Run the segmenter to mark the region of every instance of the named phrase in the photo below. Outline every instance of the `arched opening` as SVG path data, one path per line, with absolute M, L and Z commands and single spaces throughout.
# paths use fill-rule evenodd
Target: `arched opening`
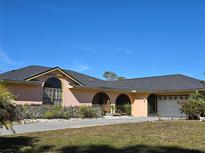
M 92 101 L 92 105 L 95 106 L 100 106 L 102 109 L 104 114 L 105 113 L 110 113 L 111 111 L 111 102 L 109 97 L 106 93 L 102 92 L 98 92 L 100 93 L 97 93 L 94 97 Z
M 117 97 L 116 102 L 116 113 L 119 113 L 123 115 L 131 115 L 131 101 L 127 95 L 125 94 L 121 94 Z
M 155 94 L 152 94 L 148 96 L 148 116 L 155 116 L 157 113 L 157 98 Z
M 62 87 L 61 82 L 58 78 L 54 77 L 50 77 L 52 78 L 48 78 L 45 82 L 43 88 L 43 104 L 57 105 L 61 105 L 62 101 Z

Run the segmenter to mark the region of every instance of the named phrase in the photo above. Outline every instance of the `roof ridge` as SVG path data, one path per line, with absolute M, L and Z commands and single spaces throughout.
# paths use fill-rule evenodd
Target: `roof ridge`
M 82 73 L 68 69 L 62 69 L 65 71 L 70 71 L 74 73 L 76 73 L 87 76 L 88 77 L 100 80 L 105 81 L 96 77 L 93 77 L 93 76 Z
M 23 68 L 32 67 L 42 67 L 50 69 L 57 68 L 59 68 L 66 72 L 68 71 L 79 74 L 92 78 L 103 81 L 105 80 L 100 79 L 96 77 L 95 77 L 82 73 L 68 69 L 63 68 L 58 66 L 52 67 L 43 66 L 39 65 L 30 65 L 26 67 Z M 21 68 L 20 67 L 20 69 L 21 69 Z
M 187 75 L 179 74 L 169 74 L 167 75 L 162 75 L 154 76 L 142 77 L 132 78 L 120 80 L 111 80 L 114 81 L 119 81 L 132 80 L 141 79 L 154 78 L 164 77 L 173 76 L 185 76 Z
M 180 75 L 194 80 L 200 81 L 204 81 L 199 79 L 198 79 L 194 77 L 182 74 Z

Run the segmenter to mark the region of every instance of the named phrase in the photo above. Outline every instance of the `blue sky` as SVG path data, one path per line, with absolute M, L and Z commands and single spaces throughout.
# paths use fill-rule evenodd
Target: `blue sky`
M 64 68 L 78 71 L 83 73 L 102 78 L 103 71 L 115 71 L 118 75 L 130 78 L 178 73 L 192 76 L 197 78 L 204 79 L 205 65 L 205 0 L 105 0 L 0 0 L 1 4 L 0 59 L 0 72 L 14 69 L 33 64 L 49 66 L 53 67 L 58 66 Z

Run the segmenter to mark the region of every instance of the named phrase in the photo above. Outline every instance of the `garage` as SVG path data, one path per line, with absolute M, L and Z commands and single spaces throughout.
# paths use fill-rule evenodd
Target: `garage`
M 160 116 L 163 117 L 174 117 L 181 118 L 186 117 L 185 115 L 180 112 L 180 104 L 179 106 L 178 102 L 183 102 L 181 101 L 185 102 L 187 100 L 188 96 L 157 96 L 157 110 Z

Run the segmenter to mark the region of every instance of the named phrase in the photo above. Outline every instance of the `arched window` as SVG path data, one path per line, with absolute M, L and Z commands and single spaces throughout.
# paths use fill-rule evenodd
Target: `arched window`
M 106 93 L 102 92 L 97 93 L 93 98 L 92 103 L 93 106 L 101 106 L 104 113 L 110 113 L 111 111 L 111 102 L 109 97 Z
M 62 89 L 61 82 L 58 78 L 54 77 L 50 77 L 52 78 L 49 78 L 45 81 L 43 89 L 43 104 L 60 105 L 61 105 L 62 101 Z
M 117 97 L 116 102 L 116 113 L 125 114 L 130 115 L 131 113 L 131 102 L 129 98 L 126 94 L 121 94 Z

